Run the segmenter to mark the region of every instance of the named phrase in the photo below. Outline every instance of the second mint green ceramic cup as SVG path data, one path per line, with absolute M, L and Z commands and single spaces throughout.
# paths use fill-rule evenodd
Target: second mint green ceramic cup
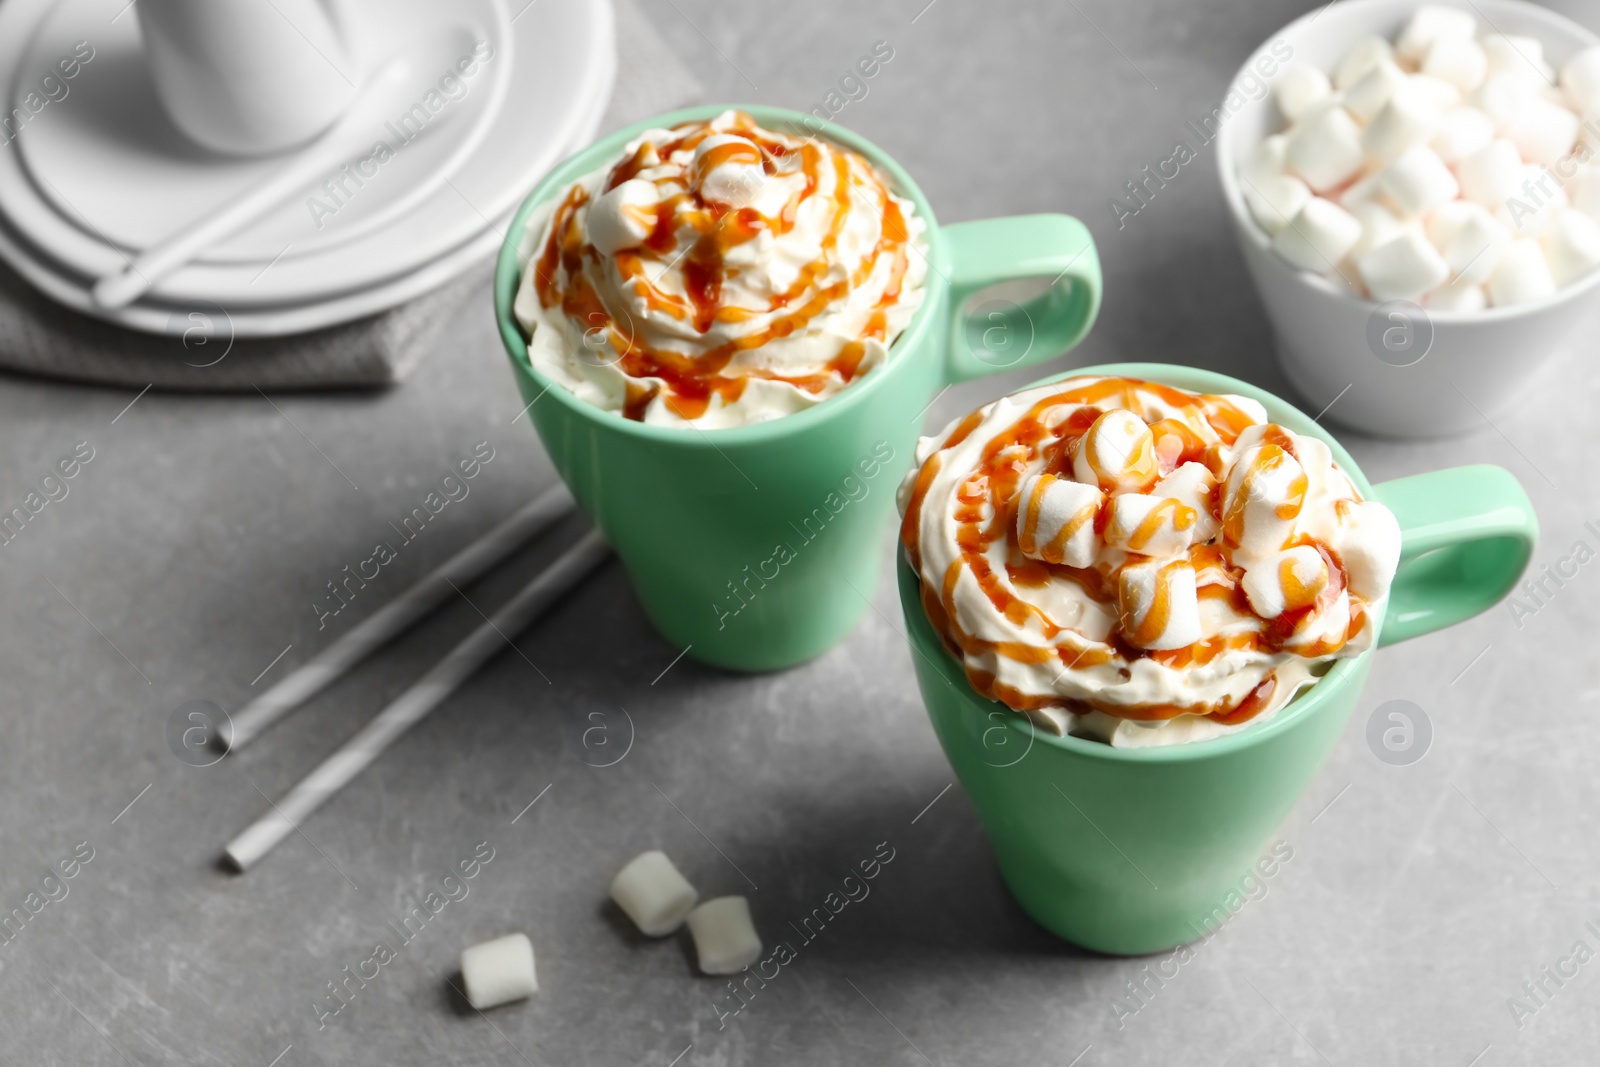
M 776 670 L 815 657 L 844 636 L 867 610 L 879 574 L 882 537 L 893 515 L 895 488 L 911 457 L 926 407 L 945 385 L 1052 358 L 1079 342 L 1096 318 L 1101 292 L 1098 258 L 1086 227 L 1062 214 L 1013 217 L 939 226 L 923 193 L 899 165 L 865 139 L 834 126 L 825 135 L 873 161 L 928 224 L 925 300 L 883 365 L 815 408 L 765 423 L 711 431 L 644 425 L 586 404 L 533 368 L 511 307 L 529 247 L 524 224 L 537 205 L 563 194 L 573 181 L 618 157 L 626 143 L 646 129 L 713 117 L 726 107 L 700 107 L 663 115 L 612 134 L 559 165 L 531 193 L 513 220 L 497 264 L 493 295 L 499 327 L 530 417 L 553 462 L 582 507 L 615 546 L 647 614 L 666 639 L 706 663 L 739 670 Z M 997 301 L 970 317 L 965 306 L 973 296 L 998 283 L 1038 278 L 1051 283 L 1046 293 L 1020 306 Z M 777 131 L 809 135 L 804 114 L 776 108 L 744 107 L 760 124 Z
M 1215 740 L 1156 748 L 1117 749 L 1096 741 L 1038 733 L 1023 716 L 977 694 L 924 615 L 917 576 L 902 559 L 896 570 L 919 685 L 938 738 L 992 841 L 1001 874 L 1016 900 L 1037 922 L 1069 941 L 1109 954 L 1136 955 L 1160 951 L 1203 937 L 1233 909 L 1230 902 L 1270 838 L 1331 752 L 1359 698 L 1374 652 L 1339 661 L 1306 692 L 1267 721 Z M 1336 439 L 1288 402 L 1238 380 L 1202 370 L 1156 364 L 1119 364 L 1084 368 L 1069 373 L 1129 376 L 1203 392 L 1244 394 L 1262 402 L 1274 422 L 1323 439 L 1364 496 L 1390 506 L 1402 529 L 1402 554 L 1377 644 L 1389 645 L 1461 622 L 1497 603 L 1519 579 L 1537 541 L 1537 522 L 1527 495 L 1510 473 L 1493 465 L 1454 468 L 1371 485 Z

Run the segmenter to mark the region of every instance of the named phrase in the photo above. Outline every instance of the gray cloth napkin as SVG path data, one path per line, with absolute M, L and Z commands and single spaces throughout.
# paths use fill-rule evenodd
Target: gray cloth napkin
M 204 345 L 185 348 L 180 337 L 135 332 L 97 320 L 52 302 L 4 264 L 0 264 L 0 369 L 58 378 L 175 390 L 317 389 L 384 386 L 400 381 L 417 365 L 455 314 L 473 302 L 489 305 L 487 263 L 478 263 L 444 286 L 390 310 L 338 326 L 277 338 L 230 340 L 222 323 Z M 601 125 L 602 133 L 685 103 L 702 92 L 702 85 L 680 61 L 632 0 L 614 0 L 619 74 Z

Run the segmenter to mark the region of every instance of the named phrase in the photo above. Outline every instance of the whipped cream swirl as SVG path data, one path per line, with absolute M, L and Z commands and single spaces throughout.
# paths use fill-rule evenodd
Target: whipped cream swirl
M 865 157 L 819 138 L 790 136 L 761 128 L 745 112 L 727 111 L 711 120 L 646 131 L 627 145 L 620 159 L 586 176 L 530 217 L 523 241 L 529 258 L 513 310 L 529 337 L 529 357 L 536 368 L 589 403 L 647 423 L 714 428 L 766 421 L 814 406 L 880 365 L 922 301 L 926 263 L 921 246 L 926 224 Z
M 979 693 L 1001 701 L 1053 733 L 1091 736 L 1121 746 L 1167 744 L 1216 737 L 1277 712 L 1336 659 L 1370 648 L 1400 553 L 1400 532 L 1388 508 L 1362 498 L 1322 440 L 1269 423 L 1263 406 L 1243 396 L 1201 394 L 1130 378 L 1075 377 L 1000 398 L 919 443 L 916 466 L 901 486 L 902 540 L 908 562 L 919 574 L 925 611 Z

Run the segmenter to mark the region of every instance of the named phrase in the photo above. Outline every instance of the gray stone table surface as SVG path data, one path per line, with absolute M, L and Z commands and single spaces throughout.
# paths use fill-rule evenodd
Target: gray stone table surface
M 555 478 L 525 421 L 492 326 L 486 287 L 410 383 L 380 395 L 181 397 L 0 379 L 0 503 L 9 509 L 82 441 L 94 458 L 0 556 L 0 911 L 43 905 L 0 950 L 0 1062 L 73 1065 L 542 1064 L 1432 1064 L 1595 1063 L 1600 1036 L 1600 962 L 1557 984 L 1544 977 L 1600 924 L 1595 837 L 1600 565 L 1586 565 L 1530 618 L 1499 608 L 1461 627 L 1382 652 L 1343 743 L 1279 834 L 1294 855 L 1219 935 L 1142 1002 L 1126 992 L 1150 961 L 1100 958 L 1053 939 L 1013 905 L 921 709 L 890 583 L 849 640 L 803 668 L 748 678 L 701 667 L 653 633 L 614 564 L 528 633 L 248 876 L 218 869 L 219 847 L 547 560 L 576 525 L 538 543 L 238 757 L 196 769 L 170 752 L 165 730 L 173 708 L 203 698 L 234 709 Z M 717 98 L 813 107 L 876 40 L 890 41 L 895 57 L 839 116 L 905 162 L 945 220 L 1064 210 L 1089 222 L 1105 265 L 1105 309 L 1090 339 L 1058 367 L 1132 357 L 1198 364 L 1285 391 L 1205 155 L 1120 230 L 1106 201 L 1144 165 L 1167 157 L 1184 120 L 1204 115 L 1254 44 L 1306 8 L 1298 3 L 1088 0 L 1008 5 L 964 0 L 740 4 L 666 0 L 648 12 Z M 895 857 L 872 886 L 738 1015 L 721 1018 L 723 983 L 698 977 L 683 939 L 643 943 L 603 901 L 614 867 L 643 847 L 664 846 L 706 892 L 745 892 L 772 939 L 885 842 Z M 1530 401 L 1482 431 L 1448 442 L 1346 441 L 1374 480 L 1468 462 L 1503 463 L 1528 486 L 1545 529 L 1536 567 L 1595 540 L 1598 371 L 1574 358 Z M 478 479 L 321 631 L 311 603 L 481 442 L 495 450 Z M 478 1016 L 449 989 L 461 947 L 515 929 L 533 936 L 543 991 L 530 1002 Z M 1425 759 L 1404 768 L 1379 762 L 1363 739 L 1370 710 L 1394 698 L 1425 708 L 1435 732 Z M 390 926 L 475 853 L 493 858 L 406 944 Z M 336 1016 L 316 1007 L 383 940 L 396 954 Z M 1035 372 L 952 389 L 928 415 L 935 426 Z M 1533 979 L 1549 989 L 1519 1026 L 1507 1005 Z M 75 878 L 44 881 L 65 860 Z

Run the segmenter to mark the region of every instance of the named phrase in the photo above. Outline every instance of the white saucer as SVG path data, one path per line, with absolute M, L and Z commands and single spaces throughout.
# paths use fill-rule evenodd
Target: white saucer
M 0 258 L 59 303 L 117 324 L 151 333 L 181 333 L 188 325 L 191 311 L 224 315 L 232 336 L 241 338 L 279 336 L 333 326 L 381 312 L 441 286 L 474 265 L 484 262 L 498 250 L 515 207 L 467 242 L 408 275 L 366 290 L 323 301 L 279 308 L 228 308 L 205 301 L 171 304 L 149 299 L 109 313 L 92 302 L 89 283 L 42 256 L 12 229 L 0 214 Z M 602 97 L 592 101 L 567 154 L 592 142 L 609 99 Z
M 90 297 L 90 282 L 44 257 L 0 215 L 0 258 L 46 295 L 68 307 L 126 327 L 150 333 L 182 334 L 189 326 L 191 313 L 199 312 L 223 321 L 229 336 L 240 338 L 281 336 L 338 325 L 384 311 L 448 283 L 463 272 L 485 261 L 498 250 L 516 205 L 459 246 L 404 276 L 364 290 L 325 300 L 275 308 L 228 305 L 202 300 L 173 303 L 148 298 L 116 311 L 101 310 Z M 589 102 L 572 143 L 560 155 L 568 154 L 592 142 L 609 99 L 606 93 Z M 614 57 L 608 56 L 604 64 L 608 83 L 614 66 Z
M 572 148 L 596 99 L 603 109 L 615 64 L 610 6 L 582 0 L 539 0 L 514 20 L 506 45 L 476 75 L 504 77 L 510 99 L 540 106 L 510 106 L 493 115 L 492 84 L 485 83 L 473 111 L 454 116 L 431 145 L 426 132 L 404 148 L 318 232 L 302 197 L 292 201 L 206 259 L 174 273 L 146 298 L 153 307 L 210 301 L 234 311 L 280 311 L 331 304 L 406 283 L 415 271 L 481 237 L 489 220 L 508 214 L 541 173 Z M 89 278 L 121 267 L 124 256 L 247 183 L 271 162 L 216 160 L 191 149 L 167 124 L 145 79 L 133 19 L 113 20 L 119 0 L 71 0 L 52 10 L 50 0 L 9 0 L 0 6 L 0 79 L 9 73 L 13 100 L 62 55 L 83 35 L 80 18 L 93 17 L 95 58 L 83 67 L 64 99 L 51 103 L 22 132 L 25 153 L 0 151 L 0 208 L 18 235 L 63 276 Z M 447 6 L 423 0 L 359 0 L 389 26 L 392 43 L 415 37 L 418 26 L 449 27 L 505 20 L 502 0 L 472 0 Z M 427 178 L 429 164 L 447 169 L 453 154 L 467 156 L 461 169 L 401 219 L 388 206 Z M 134 123 L 115 109 L 129 108 L 159 134 L 145 142 L 117 137 Z M 117 192 L 116 175 L 136 175 L 124 193 Z M 197 207 L 187 202 L 197 189 L 211 197 Z M 479 130 L 476 151 L 458 151 Z M 159 226 L 143 218 L 166 212 Z M 187 190 L 183 196 L 162 193 L 168 187 Z M 576 47 L 548 48 L 551 39 Z M 474 104 L 471 88 L 459 104 Z

